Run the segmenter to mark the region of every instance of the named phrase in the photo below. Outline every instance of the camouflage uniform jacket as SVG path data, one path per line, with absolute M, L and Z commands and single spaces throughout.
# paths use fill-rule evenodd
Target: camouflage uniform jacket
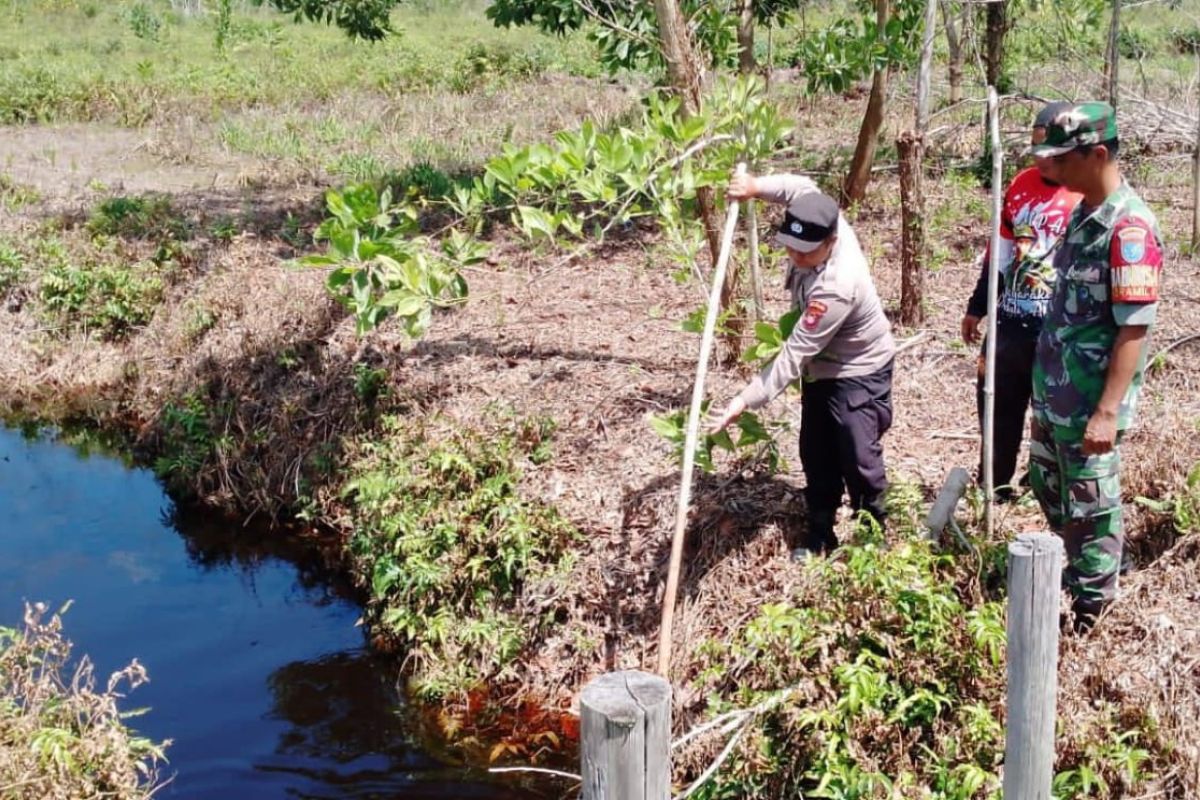
M 1051 305 L 1038 342 L 1034 368 L 1032 409 L 1036 418 L 1053 427 L 1059 439 L 1080 439 L 1101 398 L 1118 330 L 1122 326 L 1152 326 L 1155 321 L 1162 264 L 1161 239 L 1154 214 L 1127 184 L 1123 184 L 1096 209 L 1080 204 L 1073 213 L 1053 263 L 1058 276 Z M 1118 417 L 1118 430 L 1130 427 L 1143 378 L 1146 353 L 1144 348 L 1135 374 L 1121 402 Z

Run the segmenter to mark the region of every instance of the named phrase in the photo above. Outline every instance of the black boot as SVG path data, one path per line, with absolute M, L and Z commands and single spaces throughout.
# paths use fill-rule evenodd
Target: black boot
M 1091 631 L 1108 602 L 1074 598 L 1072 605 L 1074 620 L 1073 629 L 1076 634 L 1083 635 Z
M 827 555 L 835 549 L 838 544 L 834 528 L 836 517 L 836 511 L 816 511 L 809 514 L 807 535 L 803 544 L 793 550 L 792 557 L 793 561 L 800 561 L 815 555 Z

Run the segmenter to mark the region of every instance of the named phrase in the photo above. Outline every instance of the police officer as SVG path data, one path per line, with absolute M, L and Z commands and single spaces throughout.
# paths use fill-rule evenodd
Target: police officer
M 1006 191 L 1001 213 L 996 337 L 995 423 L 994 427 L 993 474 L 997 497 L 1005 501 L 1014 495 L 1012 484 L 1022 439 L 1026 430 L 1025 419 L 1031 396 L 1033 363 L 1037 339 L 1049 307 L 1056 276 L 1052 260 L 1071 213 L 1082 197 L 1054 180 L 1052 158 L 1035 158 L 1035 165 L 1019 172 Z M 963 341 L 972 345 L 980 340 L 980 321 L 986 314 L 990 264 L 989 254 L 985 252 L 980 275 L 960 325 Z M 1059 113 L 1070 107 L 1071 103 L 1049 103 L 1035 116 L 1030 143 L 1035 146 L 1044 141 L 1048 124 Z M 982 355 L 976 388 L 977 413 L 982 430 L 984 403 L 984 373 Z M 979 473 L 982 481 L 983 468 L 981 451 Z
M 852 509 L 864 511 L 881 524 L 886 516 L 884 497 L 886 479 L 880 439 L 892 422 L 891 392 L 894 340 L 857 237 L 832 198 L 822 193 L 809 178 L 785 174 L 762 177 L 735 175 L 729 187 L 729 198 L 737 200 L 758 198 L 787 207 L 774 241 L 788 252 L 787 286 L 795 308 L 805 309 L 779 355 L 721 413 L 714 426 L 722 430 L 746 410 L 762 407 L 797 380 L 803 378 L 800 455 L 807 482 L 806 495 L 809 517 L 809 547 L 796 550 L 798 559 L 812 550 L 826 553 L 838 545 L 833 528 L 844 491 L 848 491 Z
M 1119 146 L 1115 112 L 1107 103 L 1085 102 L 1059 112 L 1047 128 L 1046 142 L 1033 148 L 1035 156 L 1054 159 L 1056 179 L 1084 197 L 1073 213 L 1054 261 L 1058 282 L 1037 346 L 1034 371 L 1031 436 L 1031 484 L 1051 527 L 1062 535 L 1068 552 L 1064 580 L 1073 595 L 1077 624 L 1086 628 L 1115 596 L 1124 542 L 1119 474 L 1119 446 L 1124 432 L 1131 426 L 1142 382 L 1150 331 L 1155 321 L 1163 262 L 1160 235 L 1154 214 L 1122 178 L 1116 159 Z

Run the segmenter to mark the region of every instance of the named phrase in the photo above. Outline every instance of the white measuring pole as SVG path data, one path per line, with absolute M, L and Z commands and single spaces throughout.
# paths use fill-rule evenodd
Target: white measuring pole
M 999 128 L 999 113 L 998 98 L 994 87 L 988 86 L 987 98 L 993 162 L 992 179 L 992 210 L 987 287 L 987 324 L 985 358 L 983 449 L 983 463 L 985 499 L 985 517 L 986 529 L 989 541 L 993 533 L 994 517 L 994 474 L 993 465 L 994 441 L 997 287 L 999 273 L 1000 225 L 1001 221 L 1003 190 L 1002 152 Z
M 739 203 L 734 200 L 729 203 L 720 252 L 713 274 L 711 287 L 686 432 L 681 482 L 666 590 L 663 599 L 663 609 L 660 633 L 658 673 L 664 677 L 669 677 L 672 626 L 690 498 L 701 409 L 716 322 L 720 304 L 720 297 L 738 219 Z M 739 175 L 746 173 L 746 163 L 739 163 L 736 170 Z

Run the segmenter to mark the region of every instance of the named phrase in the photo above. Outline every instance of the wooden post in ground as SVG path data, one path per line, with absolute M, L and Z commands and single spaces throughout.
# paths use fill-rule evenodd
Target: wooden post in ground
M 970 481 L 970 476 L 966 469 L 955 467 L 948 474 L 946 480 L 928 514 L 925 521 L 929 540 L 933 542 L 939 542 L 945 529 L 953 519 L 958 502 L 962 497 Z
M 900 320 L 904 326 L 919 326 L 924 320 L 923 292 L 925 237 L 924 202 L 922 183 L 922 169 L 923 149 L 921 135 L 907 130 L 898 137 L 897 144 L 899 155 L 901 208 L 902 214 L 901 287 Z
M 1007 644 L 1007 721 L 1003 787 L 1003 797 L 1024 800 L 1051 800 L 1051 783 L 1053 778 L 1059 631 L 1059 608 L 1064 550 L 1062 540 L 1050 533 L 1023 534 L 1009 545 Z
M 933 48 L 936 29 L 937 0 L 927 0 L 924 21 L 923 42 L 917 78 L 914 130 L 902 133 L 897 140 L 900 165 L 900 179 L 902 222 L 902 251 L 900 320 L 903 325 L 917 326 L 924 321 L 923 289 L 926 255 L 925 202 L 922 184 L 925 135 L 928 127 Z
M 669 800 L 671 786 L 670 750 L 671 716 L 671 687 L 665 678 L 638 671 L 606 673 L 584 687 L 581 699 L 581 768 L 583 800 Z

